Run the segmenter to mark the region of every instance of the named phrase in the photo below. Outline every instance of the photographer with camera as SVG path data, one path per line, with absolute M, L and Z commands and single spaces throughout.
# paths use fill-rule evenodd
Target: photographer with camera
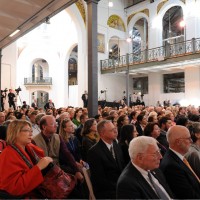
M 15 96 L 16 98 L 15 94 L 14 94 L 12 89 L 9 89 L 8 98 L 9 107 L 11 108 L 13 105 L 14 110 L 16 110 L 15 101 Z
M 7 87 L 5 90 L 1 90 L 1 111 L 4 111 L 4 100 L 6 97 Z M 3 93 L 4 93 L 4 94 L 3 95 Z

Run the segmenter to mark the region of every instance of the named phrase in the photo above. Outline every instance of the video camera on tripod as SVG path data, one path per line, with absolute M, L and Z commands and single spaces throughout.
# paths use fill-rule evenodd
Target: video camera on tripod
M 4 93 L 2 92 L 7 93 L 8 91 L 8 89 L 6 87 L 4 90 L 1 90 L 1 93 Z
M 20 86 L 16 89 L 15 90 L 17 95 L 19 95 L 19 92 L 22 91 L 20 87 Z

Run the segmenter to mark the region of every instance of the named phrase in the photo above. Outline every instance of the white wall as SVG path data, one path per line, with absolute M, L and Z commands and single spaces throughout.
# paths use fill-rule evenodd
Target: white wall
M 107 101 L 118 101 L 122 99 L 124 95 L 123 92 L 124 91 L 126 91 L 126 77 L 123 73 L 123 75 L 119 74 L 104 74 L 99 77 L 99 87 L 98 98 L 99 100 L 103 100 L 105 99 L 105 95 L 104 93 L 102 94 L 99 92 L 102 90 L 107 90 L 106 97 L 107 95 Z M 130 77 L 129 86 L 129 93 L 131 94 L 133 90 L 133 86 L 132 88 L 133 82 L 131 78 Z

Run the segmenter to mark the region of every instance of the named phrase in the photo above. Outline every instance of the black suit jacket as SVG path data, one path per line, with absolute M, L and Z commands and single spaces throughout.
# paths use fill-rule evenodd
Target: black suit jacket
M 160 134 L 157 138 L 157 141 L 167 149 L 169 148 L 169 144 L 166 137 L 166 132 L 162 130 L 161 130 Z
M 155 192 L 146 180 L 137 169 L 133 166 L 131 162 L 129 162 L 129 163 L 123 171 L 118 180 L 117 187 L 117 199 L 159 199 L 159 198 Z M 173 195 L 170 189 L 165 180 L 164 176 L 160 170 L 156 169 L 157 170 L 152 171 L 152 173 L 169 195 L 173 199 Z
M 47 102 L 44 107 L 45 110 L 50 109 L 50 104 L 51 103 Z M 52 103 L 53 109 L 55 107 L 54 103 Z
M 140 124 L 138 122 L 136 125 L 136 129 L 138 133 L 138 136 L 143 136 L 144 134 L 144 133 L 143 129 L 142 129 Z
M 165 154 L 161 162 L 161 166 L 160 167 L 164 174 L 169 185 L 173 192 L 175 196 L 175 198 L 182 199 L 200 199 L 200 184 L 190 170 L 183 162 L 174 152 L 169 149 Z
M 96 198 L 105 199 L 109 199 L 116 198 L 116 185 L 118 178 L 120 175 L 124 167 L 124 163 L 122 153 L 120 148 L 116 142 L 113 142 L 113 146 L 116 158 L 116 161 L 113 157 L 111 153 L 104 142 L 100 139 L 100 141 L 91 148 L 88 152 L 88 161 L 90 168 L 91 175 L 91 179 L 94 191 Z

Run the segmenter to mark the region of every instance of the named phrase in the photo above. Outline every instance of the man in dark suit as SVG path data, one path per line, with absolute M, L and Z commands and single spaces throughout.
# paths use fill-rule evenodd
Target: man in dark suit
M 129 153 L 131 160 L 123 171 L 118 180 L 117 185 L 117 199 L 168 199 L 173 198 L 173 195 L 165 180 L 164 176 L 160 170 L 158 169 L 162 155 L 161 155 L 155 139 L 151 137 L 143 136 L 135 138 L 130 142 L 129 147 Z
M 169 143 L 169 149 L 165 154 L 161 163 L 160 167 L 164 174 L 168 183 L 177 199 L 200 199 L 200 183 L 198 179 L 190 169 L 189 167 L 185 161 L 184 156 L 188 151 L 192 141 L 191 138 L 189 131 L 186 127 L 176 125 L 178 126 L 174 126 L 169 129 L 167 135 L 167 139 Z
M 45 104 L 44 108 L 45 110 L 55 108 L 55 106 L 51 99 Z
M 91 174 L 91 179 L 94 191 L 95 197 L 98 199 L 111 199 L 116 198 L 116 185 L 118 178 L 120 175 L 124 167 L 124 163 L 122 154 L 121 150 L 116 142 L 117 134 L 117 129 L 110 120 L 103 120 L 98 123 L 97 128 L 100 138 L 99 142 L 90 149 L 87 156 Z
M 82 97 L 81 97 L 83 101 L 83 107 L 86 108 L 87 108 L 88 100 L 88 94 L 86 90 L 83 95 L 82 93 Z
M 15 94 L 14 94 L 12 89 L 9 89 L 8 98 L 9 107 L 11 108 L 13 105 L 13 109 L 16 110 L 15 101 L 15 96 L 16 98 Z
M 168 129 L 172 126 L 172 122 L 170 118 L 164 116 L 162 117 L 161 117 L 158 123 L 159 123 L 160 131 L 160 135 L 158 136 L 157 141 L 167 149 L 169 148 L 169 146 L 168 142 L 166 138 L 166 136 Z

